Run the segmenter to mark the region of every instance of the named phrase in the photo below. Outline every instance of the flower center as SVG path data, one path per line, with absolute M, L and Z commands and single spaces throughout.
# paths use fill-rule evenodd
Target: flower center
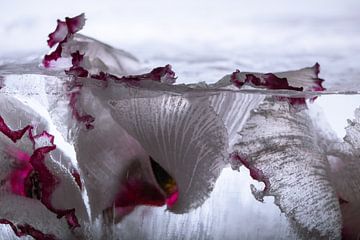
M 174 178 L 151 157 L 150 158 L 151 166 L 156 180 L 159 185 L 161 188 L 165 193 L 167 197 L 167 200 L 172 199 L 169 201 L 166 202 L 168 203 L 172 203 L 169 205 L 173 205 L 177 199 L 178 198 L 174 199 L 174 196 L 177 196 L 178 189 L 177 184 Z
M 25 181 L 25 185 L 26 195 L 27 197 L 40 200 L 41 198 L 41 185 L 38 172 L 33 170 L 27 177 Z

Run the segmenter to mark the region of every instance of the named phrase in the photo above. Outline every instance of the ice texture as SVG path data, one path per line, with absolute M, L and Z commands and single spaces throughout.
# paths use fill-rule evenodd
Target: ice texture
M 323 237 L 337 240 L 341 235 L 341 221 L 340 206 L 335 191 L 332 187 L 329 174 L 330 166 L 322 149 L 318 146 L 316 138 L 316 131 L 312 125 L 310 119 L 305 111 L 299 112 L 293 111 L 289 105 L 275 100 L 268 97 L 257 109 L 253 110 L 249 119 L 239 136 L 235 149 L 240 153 L 269 179 L 270 185 L 266 191 L 260 192 L 253 187 L 253 192 L 256 198 L 262 199 L 263 195 L 274 195 L 276 203 L 285 214 L 298 225 L 300 232 L 303 228 L 313 233 L 313 236 L 318 238 Z

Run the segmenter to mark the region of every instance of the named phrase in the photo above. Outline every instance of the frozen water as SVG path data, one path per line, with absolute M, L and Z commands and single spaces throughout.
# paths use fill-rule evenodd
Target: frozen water
M 187 112 L 215 120 L 209 129 L 215 129 L 212 136 L 217 142 L 205 142 L 217 149 L 218 145 L 224 146 L 223 136 L 217 133 L 221 121 L 215 116 L 219 115 L 228 131 L 230 146 L 224 152 L 231 152 L 241 130 L 245 136 L 237 149 L 253 156 L 252 161 L 271 178 L 271 194 L 261 203 L 255 199 L 249 186 L 253 183 L 258 190 L 264 188 L 263 184 L 251 179 L 249 171 L 242 165 L 239 173 L 230 169 L 228 165 L 221 171 L 224 163 L 220 152 L 208 152 L 216 159 L 210 164 L 200 164 L 201 168 L 211 168 L 214 177 L 204 175 L 193 181 L 203 186 L 194 186 L 189 199 L 178 198 L 182 204 L 199 208 L 188 210 L 179 206 L 184 213 L 176 214 L 163 207 L 140 206 L 126 216 L 107 233 L 115 239 L 291 239 L 316 237 L 340 238 L 341 214 L 346 217 L 344 222 L 357 230 L 357 222 L 351 221 L 359 216 L 354 205 L 345 207 L 336 203 L 336 193 L 341 193 L 344 200 L 359 201 L 356 177 L 359 162 L 354 157 L 358 152 L 358 122 L 347 123 L 346 119 L 355 119 L 354 111 L 360 102 L 359 70 L 360 34 L 358 27 L 358 1 L 305 1 L 298 3 L 279 1 L 272 3 L 229 1 L 220 3 L 200 1 L 196 2 L 187 1 L 171 4 L 165 1 L 147 3 L 112 1 L 100 5 L 96 2 L 61 2 L 64 8 L 52 8 L 53 3 L 27 3 L 14 1 L 2 4 L 0 11 L 0 63 L 8 64 L 0 67 L 0 73 L 13 73 L 4 79 L 9 85 L 1 91 L 29 106 L 49 123 L 48 130 L 55 135 L 55 142 L 66 154 L 73 166 L 82 169 L 89 202 L 83 200 L 92 216 L 98 215 L 109 203 L 116 193 L 119 183 L 111 182 L 109 178 L 122 178 L 128 174 L 126 167 L 136 163 L 145 156 L 124 157 L 124 165 L 114 165 L 114 159 L 122 150 L 108 152 L 96 139 L 100 139 L 111 149 L 119 141 L 127 141 L 124 146 L 156 154 L 159 162 L 182 186 L 191 186 L 192 177 L 188 177 L 189 163 L 202 157 L 192 156 L 182 163 L 166 163 L 166 150 L 174 146 L 171 140 L 181 133 L 169 131 L 169 137 L 161 136 L 166 149 L 154 149 L 154 143 L 136 130 L 141 129 L 149 133 L 158 126 L 172 129 L 165 118 L 178 119 L 165 112 L 158 115 L 159 124 L 152 125 L 151 118 L 143 118 L 133 126 L 127 121 L 138 116 L 133 110 L 156 112 L 156 103 L 168 101 L 149 91 L 141 94 L 146 97 L 152 97 L 152 101 L 142 100 L 151 106 L 147 110 L 141 101 L 126 103 L 128 96 L 135 96 L 125 90 L 118 90 L 127 96 L 119 98 L 108 111 L 106 94 L 84 89 L 89 94 L 81 99 L 85 113 L 92 112 L 107 124 L 121 124 L 136 139 L 143 139 L 140 147 L 135 145 L 120 127 L 117 131 L 107 130 L 106 134 L 116 134 L 122 137 L 109 139 L 102 135 L 101 123 L 95 121 L 95 130 L 92 134 L 80 133 L 76 123 L 67 110 L 67 101 L 62 84 L 67 78 L 61 69 L 50 72 L 38 67 L 39 57 L 46 52 L 45 43 L 46 36 L 54 27 L 55 19 L 75 15 L 85 10 L 88 19 L 83 33 L 130 52 L 141 60 L 129 72 L 145 71 L 170 63 L 178 77 L 177 83 L 215 82 L 236 69 L 259 72 L 275 72 L 296 69 L 321 63 L 321 77 L 326 79 L 325 86 L 331 94 L 341 91 L 344 95 L 324 95 L 308 106 L 310 111 L 297 113 L 286 111 L 271 115 L 259 126 L 259 112 L 249 113 L 254 107 L 258 111 L 277 111 L 278 106 L 268 109 L 257 105 L 264 97 L 262 91 L 247 95 L 226 93 L 218 97 L 205 94 L 212 104 L 214 111 L 199 113 L 172 95 L 175 102 Z M 329 175 L 337 158 L 351 166 Z M 223 110 L 231 103 L 228 99 L 238 102 L 230 108 L 245 114 L 234 116 Z M 276 129 L 279 139 L 273 140 L 278 147 L 270 151 L 268 146 L 275 136 L 270 136 Z M 91 222 L 87 239 L 96 232 L 97 222 Z M 9 228 L 2 226 L 4 237 L 15 236 Z M 154 176 L 144 175 L 138 176 L 141 180 L 152 181 Z M 193 119 L 183 118 L 183 130 Z M 121 74 L 123 70 L 114 65 L 114 73 Z M 255 146 L 250 144 L 260 138 L 264 141 Z M 81 148 L 92 149 L 77 156 Z M 345 135 L 346 125 L 348 133 L 345 143 L 341 140 Z M 185 156 L 179 150 L 174 159 Z M 118 96 L 115 91 L 107 93 L 114 98 Z M 277 160 L 268 165 L 269 156 Z M 86 159 L 92 159 L 93 166 L 86 163 Z M 257 131 L 245 132 L 255 126 Z M 148 165 L 140 165 L 142 169 L 149 169 Z M 191 197 L 200 198 L 199 202 L 193 201 Z M 335 145 L 325 150 L 324 145 Z M 201 106 L 195 101 L 189 105 Z M 354 179 L 348 184 L 349 175 Z M 180 150 L 187 146 L 175 146 Z M 101 164 L 100 156 L 107 164 Z M 330 209 L 325 215 L 322 209 Z M 215 185 L 213 179 L 219 175 Z M 348 189 L 342 186 L 356 186 Z M 101 100 L 93 101 L 94 96 Z

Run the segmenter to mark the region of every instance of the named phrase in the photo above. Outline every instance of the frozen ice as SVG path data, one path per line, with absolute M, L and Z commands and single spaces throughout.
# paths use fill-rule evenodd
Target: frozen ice
M 226 50 L 218 60 L 207 52 L 171 56 L 163 50 L 147 64 L 139 60 L 131 54 L 84 35 L 74 34 L 63 46 L 62 58 L 45 68 L 39 59 L 4 60 L 0 68 L 0 117 L 4 120 L 0 124 L 0 210 L 2 238 L 16 238 L 15 233 L 34 236 L 37 240 L 51 235 L 59 239 L 222 239 L 336 239 L 345 238 L 356 239 L 359 235 L 359 180 L 360 110 L 348 121 L 345 138 L 341 139 L 327 122 L 328 108 L 321 110 L 317 101 L 360 92 L 359 86 L 348 80 L 340 84 L 342 78 L 335 74 L 339 81 L 323 82 L 326 90 L 319 86 L 318 65 L 303 59 L 296 64 L 292 62 L 280 66 L 287 70 L 300 69 L 286 72 L 271 71 L 277 80 L 283 78 L 280 90 L 265 78 L 273 75 L 249 72 L 235 72 L 239 81 L 251 85 L 236 87 L 231 78 L 235 69 L 230 69 L 239 57 L 240 67 L 267 69 L 261 63 L 262 55 L 243 57 Z M 173 84 L 174 74 L 167 71 L 159 78 L 154 77 L 156 64 L 167 70 L 171 69 L 165 60 L 181 69 L 177 74 L 179 84 Z M 86 76 L 65 73 L 72 65 L 87 70 Z M 74 64 L 73 53 L 84 55 L 80 63 Z M 242 160 L 237 162 L 230 157 L 236 152 Z M 292 102 L 301 98 L 300 107 Z M 247 73 L 256 78 L 247 81 Z M 161 168 L 154 168 L 154 160 Z

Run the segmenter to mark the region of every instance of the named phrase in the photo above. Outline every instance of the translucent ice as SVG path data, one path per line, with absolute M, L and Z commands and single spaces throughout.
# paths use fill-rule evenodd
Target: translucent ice
M 130 54 L 113 48 L 96 40 L 76 33 L 83 25 L 84 15 L 58 22 L 57 30 L 50 35 L 49 47 L 57 45 L 54 58 L 47 56 L 41 65 L 41 60 L 0 66 L 0 179 L 0 222 L 12 230 L 16 236 L 28 235 L 38 239 L 104 238 L 183 239 L 218 239 L 224 236 L 231 238 L 272 238 L 325 239 L 356 238 L 359 234 L 359 175 L 360 109 L 356 110 L 354 120 L 349 121 L 346 138 L 342 141 L 322 121 L 326 122 L 320 113 L 316 117 L 306 105 L 312 103 L 319 95 L 332 94 L 337 91 L 326 91 L 319 76 L 319 65 L 286 72 L 265 74 L 235 71 L 215 83 L 175 84 L 175 73 L 169 64 L 147 70 Z M 243 189 L 250 183 L 254 198 L 243 198 L 251 193 Z M 263 185 L 244 177 L 244 172 Z M 230 171 L 229 165 L 242 173 Z

